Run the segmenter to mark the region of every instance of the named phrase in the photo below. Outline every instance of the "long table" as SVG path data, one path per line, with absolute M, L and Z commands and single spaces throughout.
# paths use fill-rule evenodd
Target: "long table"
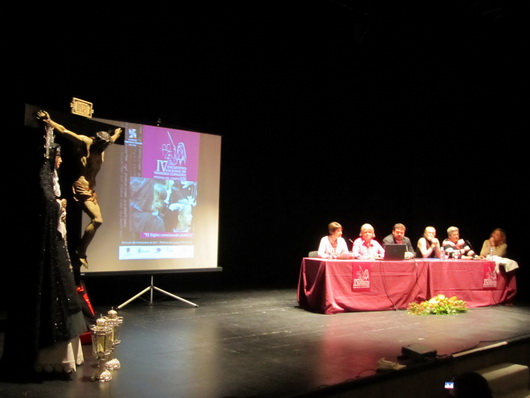
M 455 296 L 467 302 L 470 308 L 511 302 L 516 295 L 516 281 L 513 273 L 506 273 L 503 269 L 495 270 L 495 262 L 483 260 L 454 260 L 418 259 L 399 261 L 332 260 L 304 257 L 302 261 L 298 282 L 297 297 L 300 307 L 310 311 L 326 314 L 359 311 L 380 311 L 407 308 L 408 304 L 414 301 L 419 302 L 440 294 L 450 297 Z

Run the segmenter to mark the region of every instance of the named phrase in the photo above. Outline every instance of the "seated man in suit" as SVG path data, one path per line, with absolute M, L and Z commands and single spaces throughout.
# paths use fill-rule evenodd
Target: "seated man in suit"
M 405 236 L 406 228 L 404 224 L 400 223 L 397 223 L 393 226 L 392 233 L 385 237 L 382 241 L 383 247 L 388 244 L 405 244 L 406 246 L 405 259 L 409 259 L 413 258 L 417 255 L 414 250 L 410 239 Z

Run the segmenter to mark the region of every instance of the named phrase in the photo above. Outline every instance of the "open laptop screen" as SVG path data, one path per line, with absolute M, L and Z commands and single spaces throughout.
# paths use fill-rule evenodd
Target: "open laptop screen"
M 406 244 L 386 244 L 384 247 L 385 251 L 384 260 L 405 260 Z

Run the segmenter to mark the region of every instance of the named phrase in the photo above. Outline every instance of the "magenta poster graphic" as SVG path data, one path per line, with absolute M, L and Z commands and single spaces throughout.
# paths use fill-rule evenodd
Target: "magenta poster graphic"
M 371 269 L 371 263 L 361 262 L 358 263 L 354 262 L 352 266 L 353 268 L 353 283 L 352 287 L 353 291 L 370 291 L 371 287 L 370 279 Z
M 144 145 L 142 155 L 142 177 L 146 178 L 167 179 L 182 181 L 197 181 L 198 171 L 198 160 L 200 139 L 200 135 L 196 133 L 180 130 L 170 129 L 153 126 L 144 126 L 143 132 L 144 138 Z
M 497 274 L 495 268 L 495 263 L 491 262 L 485 262 L 483 266 L 483 288 L 486 289 L 495 289 L 497 286 Z

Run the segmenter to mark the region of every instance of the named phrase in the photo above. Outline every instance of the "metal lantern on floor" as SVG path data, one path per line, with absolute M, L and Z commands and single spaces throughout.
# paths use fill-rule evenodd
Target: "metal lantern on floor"
M 123 317 L 118 315 L 117 311 L 112 308 L 108 312 L 107 316 L 105 318 L 109 324 L 110 323 L 113 327 L 113 342 L 114 346 L 118 345 L 121 341 L 120 334 L 120 330 L 121 326 L 123 323 Z
M 123 322 L 123 317 L 119 316 L 117 312 L 112 308 L 104 318 L 107 326 L 109 326 L 112 330 L 112 343 L 113 347 L 110 359 L 105 364 L 106 368 L 110 370 L 118 370 L 121 366 L 120 362 L 115 356 L 115 349 L 117 345 L 121 342 L 119 330 Z
M 109 381 L 113 378 L 110 372 L 106 367 L 106 363 L 110 357 L 113 349 L 112 336 L 113 331 L 111 327 L 107 325 L 106 321 L 102 316 L 96 320 L 96 325 L 91 326 L 92 345 L 93 353 L 97 360 L 97 369 L 92 378 L 93 381 L 99 381 L 104 382 Z

